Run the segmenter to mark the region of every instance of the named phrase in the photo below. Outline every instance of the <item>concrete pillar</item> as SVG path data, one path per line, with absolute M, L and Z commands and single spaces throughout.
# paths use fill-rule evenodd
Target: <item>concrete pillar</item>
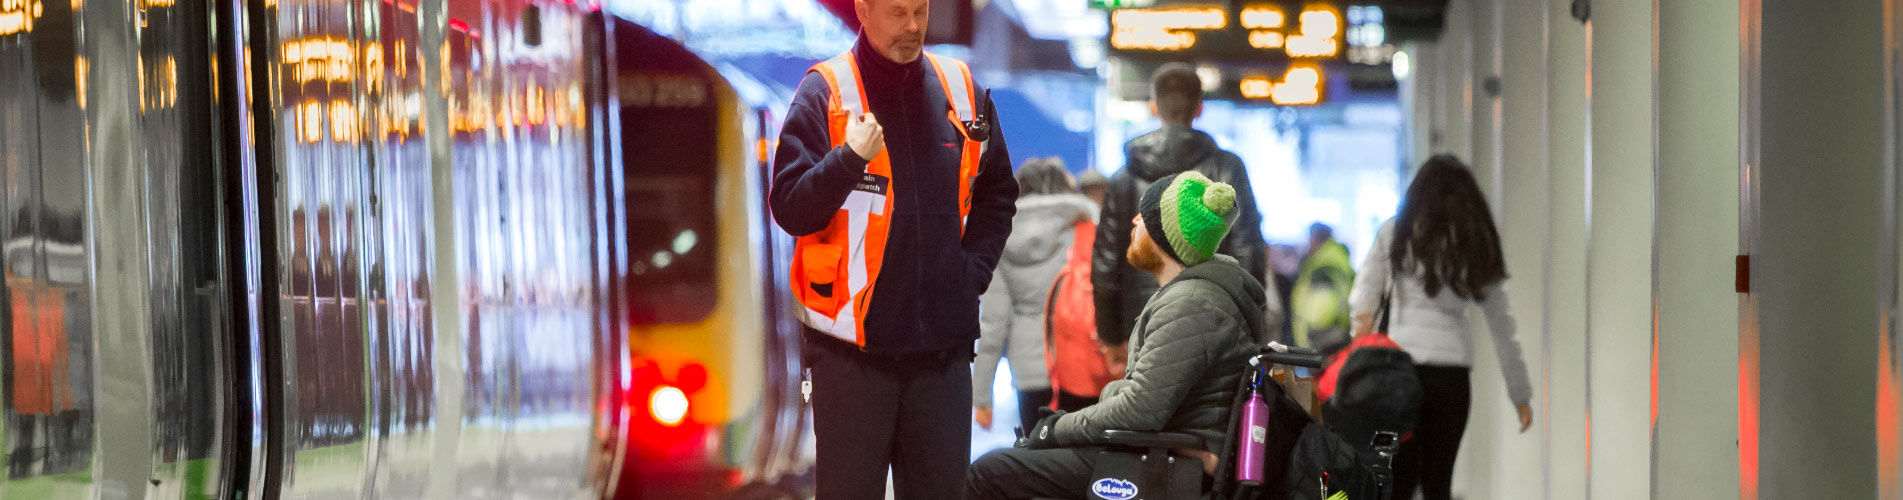
M 1737 427 L 1738 294 L 1734 290 L 1734 257 L 1738 252 L 1739 118 L 1739 20 L 1736 0 L 1674 0 L 1658 2 L 1659 28 L 1658 160 L 1655 215 L 1657 307 L 1653 465 L 1653 498 L 1738 498 Z
M 1879 305 L 1877 267 L 1883 221 L 1882 204 L 1885 159 L 1883 46 L 1884 4 L 1850 0 L 1762 0 L 1761 11 L 1745 11 L 1746 24 L 1761 22 L 1761 38 L 1744 42 L 1755 45 L 1761 56 L 1759 67 L 1745 66 L 1744 76 L 1761 84 L 1755 116 L 1747 109 L 1747 122 L 1758 142 L 1743 146 L 1748 161 L 1756 151 L 1755 198 L 1744 204 L 1748 215 L 1755 213 L 1752 265 L 1751 286 L 1757 308 L 1756 405 L 1743 405 L 1740 411 L 1755 413 L 1757 447 L 1740 450 L 1744 457 L 1757 456 L 1756 468 L 1741 470 L 1745 489 L 1754 482 L 1762 498 L 1868 498 L 1876 496 L 1875 383 Z
M 1400 82 L 1409 98 L 1409 122 L 1407 126 L 1410 137 L 1410 146 L 1405 165 L 1409 166 L 1417 164 L 1436 151 L 1441 141 L 1438 130 L 1441 117 L 1437 107 L 1441 96 L 1439 91 L 1440 55 L 1437 43 L 1414 43 L 1404 46 L 1404 51 L 1408 56 L 1411 66 L 1410 74 Z
M 1474 119 L 1472 103 L 1476 86 L 1472 79 L 1473 53 L 1473 38 L 1470 0 L 1455 0 L 1449 2 L 1445 15 L 1446 21 L 1441 39 L 1435 43 L 1437 91 L 1436 109 L 1439 144 L 1433 148 L 1435 152 L 1455 154 L 1463 158 L 1471 158 L 1473 153 L 1472 124 Z M 1418 168 L 1418 164 L 1409 165 L 1411 171 Z
M 1492 41 L 1502 93 L 1493 106 L 1495 167 L 1493 180 L 1499 185 L 1488 201 L 1493 205 L 1510 276 L 1505 288 L 1517 326 L 1516 339 L 1534 384 L 1542 382 L 1543 360 L 1549 199 L 1548 194 L 1546 7 L 1540 2 L 1491 0 L 1491 17 L 1498 30 Z M 1545 478 L 1542 461 L 1525 458 L 1542 456 L 1542 427 L 1522 433 L 1505 386 L 1488 323 L 1475 313 L 1472 336 L 1472 382 L 1474 403 L 1466 436 L 1475 454 L 1463 456 L 1459 463 L 1472 470 L 1479 481 L 1467 488 L 1468 498 L 1532 498 L 1543 494 Z M 1548 389 L 1535 385 L 1535 396 L 1543 395 Z
M 1501 175 L 1504 95 L 1500 84 L 1504 64 L 1502 6 L 1500 0 L 1467 0 L 1463 18 L 1469 22 L 1468 31 L 1472 36 L 1472 63 L 1468 70 L 1472 87 L 1470 106 L 1473 119 L 1470 125 L 1472 144 L 1471 154 L 1461 157 L 1468 165 L 1488 200 L 1494 218 L 1505 239 L 1507 230 L 1503 214 L 1509 211 L 1502 201 Z M 1481 340 L 1488 328 L 1485 320 L 1476 313 L 1470 324 L 1473 328 L 1470 345 L 1471 375 L 1473 395 L 1466 432 L 1463 437 L 1454 475 L 1453 495 L 1467 498 L 1492 498 L 1500 496 L 1493 489 L 1492 466 L 1501 460 L 1493 446 L 1493 434 L 1480 431 L 1495 428 L 1500 397 L 1490 398 L 1491 382 L 1499 377 L 1498 364 L 1492 357 L 1491 344 Z
M 1653 0 L 1603 0 L 1593 2 L 1588 38 L 1590 128 L 1588 174 L 1587 321 L 1589 456 L 1589 498 L 1621 499 L 1642 498 L 1650 493 L 1650 366 L 1652 346 L 1652 218 L 1655 141 L 1653 120 L 1655 107 L 1654 10 Z
M 1471 36 L 1469 74 L 1471 119 L 1469 123 L 1471 147 L 1468 154 L 1462 157 L 1470 166 L 1481 187 L 1489 196 L 1489 200 L 1497 200 L 1500 189 L 1498 165 L 1501 152 L 1498 141 L 1501 122 L 1501 98 L 1498 87 L 1488 89 L 1489 81 L 1497 83 L 1502 67 L 1501 21 L 1498 17 L 1500 7 L 1497 0 L 1467 0 L 1461 3 L 1467 7 L 1463 13 L 1469 22 L 1467 29 Z M 1496 219 L 1500 212 L 1500 207 L 1494 206 Z
M 1877 335 L 1876 412 L 1875 428 L 1877 463 L 1876 475 L 1877 497 L 1892 500 L 1903 499 L 1903 366 L 1898 363 L 1903 357 L 1897 337 L 1897 313 L 1903 306 L 1903 279 L 1899 279 L 1899 269 L 1903 269 L 1903 239 L 1899 238 L 1898 225 L 1903 219 L 1903 212 L 1899 208 L 1899 194 L 1903 194 L 1903 184 L 1899 183 L 1899 166 L 1903 164 L 1894 147 L 1903 143 L 1903 123 L 1899 123 L 1898 91 L 1903 82 L 1897 73 L 1899 57 L 1903 55 L 1903 32 L 1898 31 L 1903 19 L 1897 0 L 1887 0 L 1883 2 L 1886 18 L 1884 34 L 1885 46 L 1882 71 L 1886 91 L 1882 111 L 1888 134 L 1883 138 L 1889 146 L 1885 171 L 1884 222 L 1879 259 L 1887 265 L 1878 265 L 1881 313 Z
M 1588 470 L 1586 319 L 1587 175 L 1586 165 L 1589 116 L 1586 95 L 1586 25 L 1570 16 L 1570 0 L 1548 0 L 1548 138 L 1549 184 L 1546 191 L 1550 208 L 1545 250 L 1547 255 L 1545 317 L 1542 322 L 1546 343 L 1540 355 L 1546 370 L 1535 374 L 1535 422 L 1542 430 L 1545 450 L 1542 459 L 1546 481 L 1546 499 L 1575 500 L 1586 498 Z

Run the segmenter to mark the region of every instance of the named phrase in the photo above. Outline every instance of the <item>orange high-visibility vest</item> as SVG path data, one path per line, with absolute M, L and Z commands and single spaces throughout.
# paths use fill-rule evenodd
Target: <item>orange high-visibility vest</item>
M 792 291 L 799 303 L 795 309 L 802 322 L 817 331 L 864 348 L 865 342 L 864 321 L 883 260 L 895 192 L 902 188 L 893 182 L 887 148 L 870 160 L 865 173 L 824 230 L 797 239 L 790 275 Z M 961 223 L 971 208 L 971 189 L 979 171 L 979 162 L 987 143 L 971 140 L 963 124 L 973 121 L 978 105 L 968 67 L 964 62 L 926 53 L 951 106 L 945 117 L 965 137 L 959 168 L 958 198 Z M 831 91 L 828 101 L 828 123 L 832 148 L 845 144 L 847 123 L 867 111 L 865 94 L 854 56 L 851 51 L 815 65 L 810 71 L 822 75 Z

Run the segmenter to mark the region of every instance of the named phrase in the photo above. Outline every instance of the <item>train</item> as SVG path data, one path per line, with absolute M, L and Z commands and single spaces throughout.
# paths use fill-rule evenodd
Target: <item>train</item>
M 749 499 L 812 498 L 813 460 L 811 417 L 800 392 L 802 327 L 794 313 L 788 277 L 794 240 L 774 225 L 766 207 L 772 152 L 790 95 L 772 93 L 740 69 L 711 62 L 671 39 L 631 23 L 616 23 L 616 50 L 639 50 L 640 60 L 618 76 L 622 147 L 630 183 L 633 233 L 631 250 L 633 395 L 648 395 L 648 418 L 636 420 L 632 475 L 652 498 L 692 497 L 712 491 Z M 659 395 L 673 395 L 690 418 L 677 423 Z
M 792 241 L 772 225 L 764 201 L 778 97 L 735 88 L 730 72 L 589 0 L 133 0 L 0 0 L 0 290 L 0 498 L 810 498 L 811 424 L 799 395 L 799 329 L 783 293 Z

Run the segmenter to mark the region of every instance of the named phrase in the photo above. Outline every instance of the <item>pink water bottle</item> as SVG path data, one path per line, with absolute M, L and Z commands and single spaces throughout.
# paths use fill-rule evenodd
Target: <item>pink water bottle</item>
M 1262 484 L 1264 479 L 1264 466 L 1266 455 L 1266 437 L 1270 410 L 1265 401 L 1261 387 L 1264 382 L 1260 369 L 1251 371 L 1251 393 L 1248 401 L 1243 407 L 1238 432 L 1238 461 L 1236 465 L 1236 480 L 1243 485 L 1258 486 Z

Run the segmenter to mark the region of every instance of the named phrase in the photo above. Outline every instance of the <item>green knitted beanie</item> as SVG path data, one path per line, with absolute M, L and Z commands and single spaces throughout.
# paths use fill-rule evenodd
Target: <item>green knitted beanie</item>
M 1186 266 L 1194 266 L 1208 261 L 1216 254 L 1220 244 L 1237 217 L 1235 189 L 1229 184 L 1212 181 L 1200 173 L 1189 171 L 1175 176 L 1163 190 L 1158 201 L 1162 230 L 1176 256 Z

